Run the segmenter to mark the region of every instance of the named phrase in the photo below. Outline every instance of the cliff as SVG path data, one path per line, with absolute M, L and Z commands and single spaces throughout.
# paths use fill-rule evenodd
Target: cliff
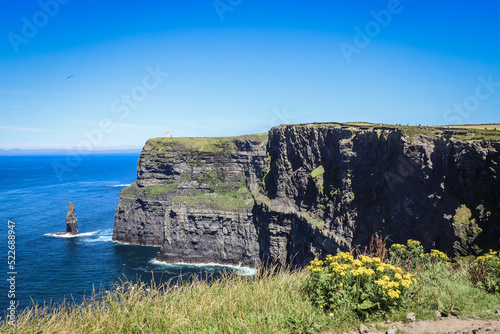
M 403 242 L 410 238 L 421 240 L 425 248 L 438 248 L 452 255 L 476 252 L 480 249 L 497 248 L 500 234 L 500 182 L 498 175 L 500 156 L 499 130 L 451 130 L 447 129 L 327 123 L 278 126 L 269 131 L 267 145 L 265 136 L 247 136 L 228 138 L 164 138 L 148 140 L 142 152 L 138 164 L 137 183 L 123 190 L 115 219 L 114 240 L 147 245 L 162 245 L 158 258 L 166 261 L 240 263 L 252 266 L 262 261 L 277 261 L 302 266 L 316 255 L 321 256 L 354 246 L 364 247 L 373 233 L 389 238 L 389 242 Z
M 258 183 L 262 176 L 267 135 L 255 135 L 223 138 L 160 138 L 148 140 L 138 162 L 138 173 L 137 182 L 121 191 L 119 207 L 116 213 L 113 240 L 137 244 L 163 246 L 157 258 L 169 262 L 214 262 L 230 264 L 242 263 L 253 266 L 259 258 L 259 252 L 252 210 L 254 203 L 252 192 L 258 191 Z

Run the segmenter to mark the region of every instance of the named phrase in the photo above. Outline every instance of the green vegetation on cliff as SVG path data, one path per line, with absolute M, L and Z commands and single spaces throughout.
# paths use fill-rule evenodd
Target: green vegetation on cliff
M 345 264 L 330 256 L 323 260 L 314 260 L 308 270 L 292 271 L 273 268 L 259 270 L 256 276 L 240 276 L 228 272 L 219 279 L 200 280 L 195 277 L 176 286 L 148 286 L 141 282 L 134 284 L 126 282 L 78 304 L 64 304 L 53 307 L 33 307 L 20 312 L 15 326 L 11 326 L 5 319 L 0 323 L 0 333 L 248 333 L 337 333 L 355 330 L 362 324 L 376 323 L 376 329 L 383 332 L 398 325 L 393 321 L 405 322 L 405 314 L 414 312 L 417 320 L 437 320 L 437 311 L 445 317 L 500 319 L 494 310 L 500 308 L 500 295 L 497 288 L 477 282 L 478 273 L 487 273 L 494 266 L 495 281 L 487 281 L 499 287 L 498 252 L 491 252 L 473 261 L 462 260 L 450 266 L 446 256 L 438 251 L 424 254 L 418 241 L 409 240 L 407 246 L 395 244 L 388 251 L 383 242 L 373 249 L 374 253 L 358 257 Z M 377 280 L 370 278 L 378 273 L 379 269 L 392 274 Z M 379 305 L 381 299 L 397 301 L 386 308 Z M 410 272 L 411 276 L 400 274 L 396 266 Z M 388 296 L 379 293 L 378 289 L 392 290 Z M 323 294 L 333 292 L 332 298 L 322 299 Z M 351 258 L 349 253 L 341 253 L 336 257 Z M 370 295 L 379 296 L 368 302 L 363 301 Z M 367 287 L 366 291 L 355 290 L 361 286 Z M 408 289 L 395 286 L 398 281 Z M 341 284 L 348 281 L 354 284 Z
M 320 166 L 318 167 L 312 171 L 310 175 L 312 176 L 310 177 L 317 178 L 323 175 L 325 171 L 323 166 Z
M 372 128 L 386 130 L 398 130 L 404 133 L 410 137 L 414 137 L 418 135 L 432 136 L 437 137 L 445 135 L 464 141 L 479 140 L 500 140 L 500 124 L 495 123 L 491 124 L 459 125 L 431 126 L 423 125 L 404 125 L 384 124 L 364 122 L 350 122 L 344 123 L 327 122 L 323 123 L 313 123 L 293 124 L 297 127 L 309 126 L 320 127 L 332 127 L 337 128 L 348 127 L 366 129 Z M 288 125 L 282 125 L 275 127 L 277 128 L 284 127 Z
M 240 136 L 226 137 L 176 137 L 170 138 L 162 137 L 150 139 L 147 141 L 143 149 L 145 151 L 155 151 L 158 153 L 164 153 L 171 150 L 172 152 L 185 150 L 209 153 L 214 153 L 218 154 L 225 153 L 234 153 L 237 149 L 235 142 L 235 140 L 240 140 L 249 139 L 263 142 L 267 141 L 267 133 L 262 134 L 244 135 Z
M 236 211 L 242 209 L 251 209 L 255 203 L 251 194 L 245 186 L 241 186 L 240 188 L 234 191 L 225 193 L 224 192 L 218 193 L 214 192 L 210 193 L 201 193 L 194 196 L 177 196 L 172 199 L 172 204 L 181 204 L 191 208 L 210 209 L 230 211 Z
M 125 188 L 124 188 L 120 191 L 121 195 L 128 196 L 134 196 L 137 194 L 138 188 L 136 181 L 129 186 Z
M 148 194 L 159 195 L 176 191 L 179 186 L 179 182 L 183 184 L 182 189 L 187 184 L 195 194 L 190 196 L 185 195 L 177 196 L 172 200 L 174 204 L 181 204 L 191 207 L 228 210 L 234 210 L 251 208 L 254 203 L 253 199 L 247 187 L 247 182 L 244 172 L 239 167 L 236 173 L 231 167 L 235 162 L 235 156 L 239 155 L 240 150 L 247 150 L 247 145 L 253 145 L 267 142 L 268 137 L 267 133 L 229 137 L 197 137 L 175 138 L 155 138 L 148 140 L 143 149 L 143 153 L 154 157 L 157 153 L 166 156 L 165 162 L 169 165 L 177 164 L 169 159 L 179 160 L 181 164 L 186 162 L 189 167 L 182 170 L 179 181 L 172 181 L 162 185 L 147 186 L 143 190 Z M 133 188 L 123 194 L 132 194 Z
M 149 186 L 144 188 L 145 192 L 152 195 L 160 195 L 165 193 L 174 191 L 177 189 L 177 185 L 172 183 L 168 184 L 160 185 Z
M 468 254 L 471 250 L 471 246 L 476 238 L 483 231 L 476 223 L 475 219 L 471 219 L 472 215 L 471 210 L 467 206 L 463 204 L 458 209 L 456 213 L 453 218 L 453 226 L 457 229 L 459 238 L 460 238 L 460 243 L 456 242 L 456 248 L 463 254 Z M 481 250 L 476 247 L 476 253 Z

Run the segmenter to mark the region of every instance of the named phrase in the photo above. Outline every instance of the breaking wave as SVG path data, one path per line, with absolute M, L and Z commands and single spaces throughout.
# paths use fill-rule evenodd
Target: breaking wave
M 86 237 L 95 235 L 95 234 L 100 231 L 93 231 L 95 232 L 90 232 L 80 233 L 76 235 L 72 235 L 72 234 L 64 232 L 57 232 L 47 233 L 43 235 L 45 236 L 60 238 L 75 238 Z
M 168 263 L 155 259 L 148 261 L 153 265 L 168 268 L 181 268 L 183 267 L 187 268 L 191 268 L 195 267 L 207 269 L 224 268 L 230 268 L 236 270 L 238 275 L 251 276 L 255 275 L 258 269 L 248 267 L 240 266 L 229 265 L 216 263 L 186 263 L 180 262 L 172 263 Z
M 67 233 L 63 233 L 59 232 L 51 233 L 44 234 L 44 236 L 59 238 L 81 238 L 84 242 L 88 243 L 103 242 L 108 242 L 112 241 L 112 229 L 108 229 L 106 230 L 100 230 L 89 232 L 81 233 L 74 235 Z

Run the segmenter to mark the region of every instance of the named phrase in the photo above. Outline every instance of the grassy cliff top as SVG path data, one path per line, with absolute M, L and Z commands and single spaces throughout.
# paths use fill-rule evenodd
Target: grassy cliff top
M 233 147 L 235 140 L 254 140 L 263 142 L 267 142 L 268 137 L 267 133 L 263 133 L 259 134 L 255 134 L 227 137 L 174 137 L 170 138 L 162 137 L 149 139 L 144 146 L 144 151 L 153 150 L 159 150 L 159 146 L 168 146 L 173 147 L 175 146 L 182 147 L 189 150 L 203 152 L 214 152 L 218 151 L 222 148 Z
M 337 128 L 345 127 L 360 128 L 374 128 L 390 130 L 399 130 L 411 137 L 418 135 L 434 136 L 438 136 L 445 133 L 457 139 L 469 141 L 470 140 L 500 140 L 500 123 L 478 124 L 448 125 L 433 126 L 421 125 L 400 125 L 376 123 L 364 122 L 349 122 L 345 123 L 331 122 L 319 122 L 317 123 L 309 123 L 281 125 L 274 128 L 278 128 L 288 126 L 298 126 L 334 127 Z

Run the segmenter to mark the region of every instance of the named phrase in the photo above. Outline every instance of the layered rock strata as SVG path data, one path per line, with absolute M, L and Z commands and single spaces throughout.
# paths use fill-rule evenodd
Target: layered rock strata
M 498 177 L 500 158 L 500 143 L 498 131 L 485 132 L 424 128 L 329 123 L 280 126 L 269 130 L 267 145 L 265 136 L 247 136 L 228 138 L 161 138 L 149 140 L 142 151 L 138 164 L 138 178 L 135 184 L 123 190 L 115 219 L 114 240 L 138 244 L 162 246 L 157 258 L 171 262 L 212 262 L 253 265 L 263 262 L 274 261 L 302 266 L 313 258 L 357 246 L 363 249 L 375 233 L 392 242 L 404 243 L 409 238 L 420 240 L 426 248 L 438 248 L 451 255 L 477 252 L 481 248 L 497 248 L 500 235 L 500 181 Z
M 389 243 L 404 243 L 408 238 L 420 240 L 426 249 L 437 248 L 451 255 L 471 253 L 480 248 L 497 248 L 500 235 L 500 182 L 498 173 L 500 160 L 500 141 L 468 138 L 459 132 L 431 130 L 423 128 L 412 135 L 405 133 L 406 128 L 360 127 L 315 124 L 299 126 L 280 126 L 270 130 L 268 148 L 269 160 L 268 171 L 264 178 L 264 195 L 256 211 L 256 225 L 266 226 L 259 238 L 261 245 L 261 255 L 264 259 L 277 260 L 303 265 L 315 255 L 324 255 L 358 245 L 363 250 L 373 234 L 388 238 Z
M 257 135 L 226 138 L 161 138 L 149 140 L 142 151 L 138 164 L 138 177 L 136 183 L 122 190 L 119 207 L 116 213 L 113 240 L 137 244 L 163 246 L 157 258 L 169 262 L 215 262 L 229 264 L 242 264 L 253 266 L 259 261 L 259 250 L 252 212 L 254 202 L 252 192 L 256 193 L 264 164 L 265 148 L 267 135 Z

